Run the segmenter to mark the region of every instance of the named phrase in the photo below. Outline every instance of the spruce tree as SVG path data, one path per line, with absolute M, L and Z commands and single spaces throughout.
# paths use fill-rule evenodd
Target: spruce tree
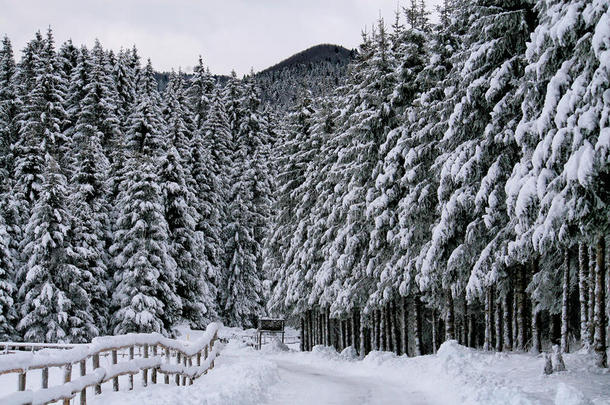
M 157 173 L 155 161 L 152 156 L 140 155 L 129 159 L 124 191 L 119 202 L 117 224 L 114 234 L 114 243 L 110 249 L 114 263 L 114 289 L 112 295 L 113 305 L 116 309 L 111 318 L 111 326 L 114 334 L 122 334 L 130 332 L 173 334 L 173 327 L 179 319 L 182 303 L 175 291 L 177 278 L 176 263 L 170 253 L 168 224 L 165 218 L 165 214 L 162 191 Z
M 22 271 L 25 275 L 23 284 L 19 286 L 21 320 L 17 326 L 27 341 L 44 342 L 86 342 L 99 333 L 92 317 L 89 296 L 83 285 L 81 269 L 70 262 L 72 218 L 68 209 L 67 194 L 67 182 L 54 158 L 48 152 L 45 158 L 44 181 L 26 228 L 23 243 L 23 253 L 27 260 Z

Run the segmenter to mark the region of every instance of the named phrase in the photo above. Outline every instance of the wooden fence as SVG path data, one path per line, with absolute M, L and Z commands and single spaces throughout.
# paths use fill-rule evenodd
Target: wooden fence
M 119 391 L 119 376 L 129 375 L 128 388 L 133 389 L 135 375 L 141 372 L 143 385 L 157 384 L 159 374 L 163 375 L 165 384 L 170 384 L 170 376 L 174 377 L 176 385 L 190 385 L 196 379 L 214 367 L 214 361 L 219 352 L 217 343 L 219 324 L 215 323 L 209 325 L 203 337 L 198 341 L 191 343 L 168 339 L 159 334 L 130 334 L 118 336 L 95 338 L 91 344 L 77 345 L 55 345 L 0 342 L 0 362 L 0 375 L 15 374 L 17 382 L 16 391 L 9 395 L 0 398 L 0 405 L 44 404 L 60 401 L 65 405 L 69 405 L 72 398 L 79 395 L 81 405 L 85 405 L 87 400 L 87 388 L 91 387 L 95 395 L 101 394 L 103 383 L 112 381 L 113 391 Z M 39 390 L 26 390 L 26 381 L 30 370 L 42 370 Z M 57 367 L 63 369 L 63 383 L 49 388 L 49 368 Z M 111 356 L 111 366 L 100 367 L 100 357 Z M 30 350 L 29 352 L 8 352 L 13 349 Z M 74 376 L 73 369 L 76 365 L 79 372 Z

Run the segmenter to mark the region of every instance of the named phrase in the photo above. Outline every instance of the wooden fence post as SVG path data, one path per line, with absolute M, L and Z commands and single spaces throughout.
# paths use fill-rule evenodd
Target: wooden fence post
M 143 383 L 144 387 L 147 387 L 148 385 L 148 370 L 149 369 L 145 368 L 143 370 Z M 143 347 L 144 353 L 144 358 L 148 358 L 149 356 L 148 352 L 149 354 L 148 346 L 146 343 Z
M 26 387 L 26 371 L 24 370 L 23 372 L 19 373 L 18 378 L 18 390 L 21 391 L 25 391 Z
M 197 366 L 200 367 L 201 365 L 201 352 L 198 352 L 197 354 L 196 363 L 197 361 Z
M 134 378 L 133 374 L 129 374 L 129 390 L 133 390 L 134 386 Z M 132 360 L 134 359 L 134 354 L 135 350 L 133 344 L 129 349 L 129 359 Z
M 175 376 L 175 381 L 177 386 L 181 385 L 180 384 L 180 375 L 177 373 Z M 179 352 L 177 352 L 177 364 L 180 365 L 181 363 L 181 353 Z
M 186 369 L 187 365 L 187 359 L 186 355 L 183 355 L 183 365 Z M 186 374 L 183 374 L 182 377 L 182 384 L 183 386 L 186 385 Z
M 170 349 L 166 347 L 165 349 L 166 363 L 169 364 L 170 364 Z M 169 374 L 165 374 L 164 378 L 165 384 L 169 384 L 170 379 Z
M 50 368 L 46 367 L 42 369 L 42 388 L 44 389 L 48 388 L 49 370 L 49 369 Z
M 188 366 L 191 367 L 192 367 L 192 357 L 193 356 L 189 357 L 188 362 Z M 193 378 L 190 376 L 189 375 L 188 382 L 189 380 L 189 385 L 192 385 L 193 383 Z
M 81 360 L 80 363 L 80 375 L 85 377 L 86 373 L 86 360 Z M 80 397 L 80 405 L 86 405 L 86 388 L 83 388 L 83 390 L 81 390 Z
M 156 384 L 157 382 L 157 369 L 156 367 L 152 369 L 152 375 L 151 379 L 153 384 Z M 158 353 L 157 350 L 157 345 L 154 345 L 152 349 L 152 353 L 155 358 L 156 358 Z
M 119 380 L 118 376 L 113 378 L 113 391 L 119 391 Z M 112 364 L 115 365 L 118 363 L 117 354 L 117 350 L 115 349 L 116 350 L 112 350 Z
M 218 332 L 216 331 L 213 336 L 213 337 L 210 342 L 210 350 L 212 350 L 215 342 L 217 338 Z M 210 370 L 214 368 L 214 364 L 215 360 L 214 358 L 211 363 L 209 368 Z
M 72 368 L 72 364 L 70 362 L 68 365 L 67 363 L 64 369 L 64 383 L 67 383 L 71 381 Z M 68 399 L 64 399 L 63 402 L 64 405 L 70 405 L 70 400 Z
M 204 348 L 204 360 L 207 360 L 209 353 L 208 345 L 207 344 Z M 207 374 L 208 370 L 207 368 L 204 372 L 204 374 Z
M 94 370 L 100 367 L 99 357 L 99 353 L 97 353 L 93 355 L 93 368 Z M 101 390 L 101 384 L 96 384 L 95 389 L 95 395 L 100 395 L 102 391 Z

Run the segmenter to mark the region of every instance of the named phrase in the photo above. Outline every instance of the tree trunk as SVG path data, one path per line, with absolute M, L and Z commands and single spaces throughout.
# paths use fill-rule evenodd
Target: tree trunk
M 596 358 L 596 366 L 604 368 L 608 367 L 607 361 L 606 340 L 606 304 L 605 300 L 606 290 L 605 280 L 606 276 L 605 253 L 605 241 L 604 236 L 599 235 L 596 246 L 596 253 L 597 263 L 595 271 L 595 326 L 594 347 Z
M 308 314 L 306 310 L 303 317 L 304 319 L 304 340 L 303 344 L 304 348 L 305 351 L 309 351 L 309 339 L 308 320 Z
M 377 311 L 373 310 L 371 315 L 372 319 L 371 332 L 371 350 L 376 352 L 379 348 L 378 341 L 378 320 Z
M 390 323 L 392 351 L 393 351 L 397 354 L 400 354 L 400 351 L 398 343 L 399 330 L 398 327 L 398 318 L 397 313 L 396 302 L 397 301 L 393 300 L 388 303 L 388 308 L 391 321 Z
M 326 309 L 326 322 L 327 328 L 326 332 L 327 334 L 327 344 L 330 346 L 332 346 L 332 325 L 330 315 L 330 310 L 328 309 Z
M 517 348 L 520 350 L 525 350 L 525 343 L 526 335 L 525 337 L 526 313 L 525 290 L 526 286 L 525 273 L 526 272 L 525 265 L 520 266 L 519 276 L 517 280 L 518 285 L 517 288 Z M 534 258 L 531 263 L 532 269 L 537 268 Z
M 400 336 L 401 344 L 400 346 L 402 354 L 408 354 L 408 302 L 407 298 L 403 296 L 401 299 L 401 331 Z
M 311 331 L 311 347 L 315 346 L 316 344 L 316 321 L 315 310 L 311 310 L 310 312 L 311 324 L 310 323 Z
M 370 345 L 371 345 L 370 349 L 371 351 L 376 350 L 378 350 L 376 334 L 376 324 L 375 320 L 376 316 L 375 317 L 375 312 L 373 309 L 372 314 L 372 322 L 370 330 Z
M 364 357 L 366 354 L 366 334 L 365 327 L 366 323 L 365 322 L 364 316 L 361 312 L 360 314 L 359 327 L 359 353 L 360 357 Z
M 321 334 L 321 344 L 325 346 L 328 346 L 327 337 L 327 330 L 328 326 L 327 321 L 326 310 L 322 309 L 320 314 Z
M 389 301 L 384 307 L 385 319 L 385 338 L 386 336 L 385 345 L 386 351 L 391 351 L 393 350 L 392 345 L 392 320 Z
M 562 353 L 569 353 L 569 344 L 568 337 L 569 329 L 568 325 L 569 319 L 568 309 L 569 299 L 570 266 L 570 251 L 567 247 L 564 251 L 564 263 L 563 282 L 562 301 L 561 324 L 561 349 Z
M 305 321 L 303 316 L 301 316 L 300 319 L 300 349 L 302 352 L 305 351 Z
M 347 325 L 345 324 L 345 320 L 340 318 L 339 323 L 339 330 L 341 333 L 341 339 L 339 339 L 339 349 L 340 353 L 344 349 L 345 349 L 347 331 L 345 330 Z
M 517 266 L 515 270 L 514 280 L 512 292 L 513 292 L 512 299 L 512 337 L 513 349 L 519 349 L 518 340 L 518 295 L 517 291 L 518 283 L 518 278 L 520 275 L 521 270 L 521 266 Z
M 497 300 L 495 304 L 495 349 L 497 352 L 501 352 L 503 347 L 502 337 L 503 335 L 502 327 L 503 323 L 502 312 L 503 314 L 502 308 L 502 304 L 501 300 Z
M 379 350 L 381 351 L 385 351 L 386 349 L 386 313 L 384 307 L 382 306 L 380 310 L 380 319 L 379 326 L 380 330 L 379 341 Z
M 445 340 L 455 340 L 455 320 L 454 305 L 454 301 L 452 293 L 449 289 L 446 293 L 447 295 L 447 313 L 445 327 Z
M 595 326 L 595 308 L 596 296 L 595 292 L 596 286 L 596 277 L 597 255 L 595 248 L 595 246 L 589 246 L 589 276 L 588 280 L 589 286 L 589 312 L 588 316 L 589 322 L 589 334 L 588 332 L 590 346 L 593 348 L 594 344 Z
M 462 334 L 461 338 L 463 346 L 468 346 L 468 306 L 466 297 L 464 295 L 463 300 L 463 305 L 462 326 Z
M 423 344 L 422 339 L 422 308 L 419 294 L 417 292 L 413 298 L 414 314 L 415 318 L 413 324 L 414 348 L 414 356 L 421 356 Z
M 532 343 L 531 352 L 536 354 L 540 353 L 541 349 L 541 344 L 539 324 L 539 313 L 534 302 L 532 302 L 532 323 L 531 327 L 532 331 Z
M 436 354 L 437 348 L 437 323 L 436 310 L 432 308 L 432 346 L 433 354 Z
M 578 280 L 579 292 L 580 314 L 580 336 L 583 347 L 588 351 L 590 350 L 589 337 L 589 314 L 588 310 L 589 302 L 589 288 L 588 283 L 589 271 L 588 267 L 589 263 L 587 247 L 583 242 L 579 246 L 579 267 Z
M 504 322 L 503 339 L 504 349 L 509 351 L 513 349 L 512 332 L 512 315 L 511 311 L 512 305 L 512 295 L 510 290 L 503 296 L 503 318 Z
M 492 350 L 492 320 L 491 313 L 493 304 L 492 303 L 492 296 L 491 287 L 486 291 L 485 302 L 485 309 L 484 307 L 485 315 L 485 332 L 483 350 L 488 351 Z
M 356 350 L 359 348 L 358 343 L 359 329 L 357 323 L 357 319 L 359 316 L 359 311 L 355 308 L 352 313 L 351 320 L 351 333 L 352 331 L 351 340 L 351 344 Z
M 314 321 L 313 310 L 309 310 L 308 312 L 309 324 L 309 350 L 313 350 L 312 349 L 315 344 L 314 337 L 314 327 L 313 323 Z
M 475 323 L 474 314 L 470 313 L 468 316 L 468 346 L 472 348 L 476 348 L 476 330 Z

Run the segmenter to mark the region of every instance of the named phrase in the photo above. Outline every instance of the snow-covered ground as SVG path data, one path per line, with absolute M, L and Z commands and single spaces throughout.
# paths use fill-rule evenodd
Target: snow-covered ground
M 440 349 L 438 354 L 411 358 L 384 352 L 372 352 L 363 359 L 358 359 L 353 351 L 347 350 L 340 354 L 331 349 L 318 346 L 308 353 L 297 352 L 294 344 L 289 348 L 280 344 L 271 344 L 258 351 L 251 347 L 252 332 L 225 328 L 219 336 L 231 338 L 217 360 L 215 369 L 196 381 L 192 386 L 182 387 L 160 384 L 143 389 L 139 383 L 134 391 L 123 391 L 127 384 L 121 380 L 122 392 L 112 392 L 110 387 L 100 396 L 90 398 L 89 403 L 101 405 L 138 404 L 275 405 L 322 404 L 554 404 L 568 405 L 610 404 L 610 372 L 592 367 L 592 361 L 584 354 L 570 354 L 563 356 L 568 370 L 545 377 L 543 357 L 526 354 L 488 353 L 469 349 L 447 341 Z M 200 332 L 183 329 L 182 339 L 196 340 Z M 294 335 L 297 331 L 291 330 L 289 335 Z

